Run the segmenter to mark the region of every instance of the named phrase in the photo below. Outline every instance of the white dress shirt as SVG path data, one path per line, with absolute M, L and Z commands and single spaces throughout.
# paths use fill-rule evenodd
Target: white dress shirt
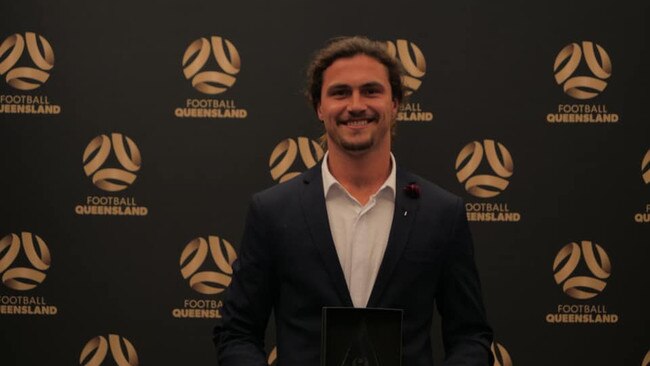
M 380 267 L 388 241 L 394 212 L 396 188 L 396 166 L 394 157 L 391 153 L 391 171 L 388 177 L 381 187 L 373 194 L 365 205 L 361 205 L 336 179 L 330 172 L 327 163 L 329 154 L 325 154 L 322 165 L 322 175 L 325 199 L 331 233 L 352 300 L 354 307 L 366 307 Z

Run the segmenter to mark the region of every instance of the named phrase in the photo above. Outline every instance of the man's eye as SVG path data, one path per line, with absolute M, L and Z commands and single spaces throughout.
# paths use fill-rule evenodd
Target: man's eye
M 370 89 L 366 89 L 365 92 L 366 95 L 375 95 L 380 93 L 380 90 L 376 88 L 368 88 Z
M 342 89 L 338 89 L 330 92 L 330 95 L 333 96 L 344 96 L 348 94 L 349 94 L 347 90 Z

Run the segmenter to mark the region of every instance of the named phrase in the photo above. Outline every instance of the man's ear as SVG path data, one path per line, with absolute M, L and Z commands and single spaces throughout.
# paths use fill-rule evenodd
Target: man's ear
M 322 112 L 321 108 L 321 104 L 319 102 L 316 107 L 316 111 L 318 116 L 318 118 L 322 123 L 323 121 Z

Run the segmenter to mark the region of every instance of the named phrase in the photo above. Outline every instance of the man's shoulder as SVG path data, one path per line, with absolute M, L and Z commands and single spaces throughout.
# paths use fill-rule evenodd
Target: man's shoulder
M 441 187 L 437 184 L 419 175 L 398 167 L 398 185 L 397 190 L 404 189 L 409 183 L 415 183 L 420 191 L 419 197 L 426 202 L 431 202 L 437 205 L 449 205 L 454 206 L 463 200 L 458 196 Z M 398 187 L 401 180 L 403 183 L 404 187 Z
M 293 201 L 297 202 L 304 189 L 308 187 L 318 189 L 319 186 L 322 192 L 322 182 L 320 174 L 320 165 L 319 165 L 306 171 L 286 181 L 258 192 L 253 195 L 253 200 L 261 203 L 265 205 L 286 205 Z

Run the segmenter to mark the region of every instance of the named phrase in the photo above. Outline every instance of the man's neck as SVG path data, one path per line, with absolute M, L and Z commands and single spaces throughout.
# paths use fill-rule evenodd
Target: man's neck
M 389 149 L 379 149 L 356 155 L 334 150 L 329 150 L 327 163 L 330 172 L 337 180 L 357 201 L 363 205 L 367 203 L 372 195 L 379 189 L 389 176 L 391 171 L 391 158 Z

